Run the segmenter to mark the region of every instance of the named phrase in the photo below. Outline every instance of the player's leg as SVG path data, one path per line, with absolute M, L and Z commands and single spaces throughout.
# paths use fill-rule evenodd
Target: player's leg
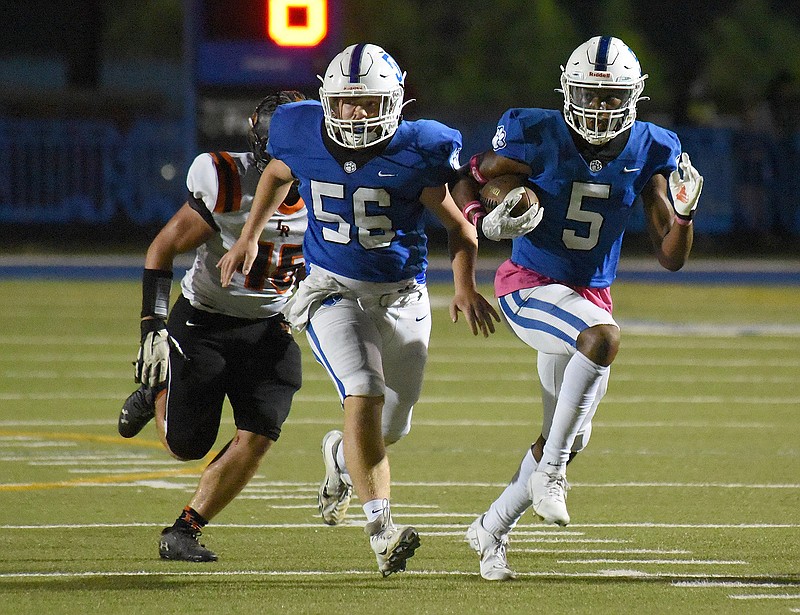
M 516 473 L 504 491 L 492 504 L 486 513 L 483 522 L 484 527 L 492 533 L 501 537 L 511 531 L 531 503 L 527 485 L 531 475 L 537 468 L 545 440 L 541 434 L 538 439 L 525 453 Z M 540 380 L 543 411 L 543 434 L 549 433 L 565 367 L 571 358 L 567 354 L 551 354 L 539 352 L 537 359 L 537 368 Z
M 176 302 L 170 314 L 168 328 L 181 347 L 182 352 L 171 351 L 170 356 L 166 394 L 156 400 L 156 421 L 162 441 L 172 456 L 183 461 L 202 459 L 212 449 L 217 437 L 225 394 L 224 380 L 225 360 L 219 349 L 215 329 L 215 315 L 194 308 L 182 295 Z M 187 328 L 186 321 L 191 321 L 194 325 Z
M 171 352 L 166 392 L 156 400 L 156 422 L 162 443 L 174 458 L 184 461 L 203 459 L 212 448 L 217 436 L 225 394 L 221 378 L 224 367 L 224 360 L 208 338 L 212 331 L 207 322 L 203 321 L 204 314 L 192 307 L 185 298 L 180 297 L 171 311 L 168 327 L 183 349 L 182 356 Z M 217 560 L 217 556 L 198 541 L 202 528 L 209 521 L 189 504 L 182 510 L 172 526 L 164 529 L 159 539 L 159 554 L 162 559 L 201 562 Z M 189 328 L 184 324 L 190 319 L 204 322 L 206 326 Z
M 525 451 L 516 472 L 504 490 L 485 512 L 474 521 L 467 532 L 466 540 L 481 557 L 481 576 L 488 580 L 505 580 L 514 578 L 514 573 L 507 563 L 506 548 L 508 535 L 531 504 L 531 500 L 528 485 L 531 476 L 537 468 L 545 438 L 540 435 L 536 442 Z M 538 352 L 537 365 L 541 387 L 543 411 L 543 431 L 549 428 L 558 395 L 564 368 L 571 357 L 566 354 L 549 354 Z
M 524 454 L 517 471 L 503 491 L 491 505 L 487 511 L 476 518 L 467 530 L 465 540 L 480 556 L 480 574 L 485 579 L 495 581 L 513 579 L 516 573 L 508 566 L 507 557 L 508 535 L 531 504 L 528 488 L 528 479 L 535 470 L 537 465 L 532 455 L 532 449 L 527 449 Z
M 413 409 L 421 394 L 428 353 L 431 329 L 430 304 L 427 289 L 422 287 L 418 293 L 406 298 L 398 304 L 387 307 L 376 306 L 369 311 L 378 326 L 383 338 L 382 360 L 386 391 L 382 419 L 382 432 L 387 446 L 395 443 L 410 433 Z
M 545 434 L 546 440 L 539 465 L 530 482 L 534 511 L 547 522 L 565 526 L 570 521 L 566 506 L 566 467 L 571 457 L 577 434 L 596 405 L 602 382 L 607 381 L 609 370 L 619 344 L 618 326 L 602 324 L 593 326 L 580 333 L 577 342 L 578 351 L 573 355 L 566 367 L 549 434 Z M 587 335 L 595 340 L 591 345 L 583 341 Z M 602 351 L 597 351 L 597 346 L 603 347 Z
M 382 395 L 382 375 L 379 370 L 364 370 L 363 366 L 380 365 L 379 338 L 361 309 L 358 302 L 335 295 L 327 299 L 313 314 L 306 331 L 308 342 L 317 361 L 325 368 L 335 387 L 343 406 L 346 395 L 350 392 L 373 392 L 378 396 Z M 325 524 L 334 525 L 342 523 L 350 504 L 353 487 L 346 463 L 342 430 L 331 430 L 323 436 L 321 448 L 325 472 L 318 491 L 318 509 Z M 370 335 L 375 335 L 372 342 L 367 341 Z
M 374 321 L 356 301 L 338 298 L 325 301 L 312 315 L 307 330 L 310 345 L 317 359 L 327 370 L 338 391 L 344 407 L 344 431 L 341 449 L 346 464 L 337 463 L 342 472 L 347 472 L 362 503 L 367 520 L 366 529 L 381 572 L 384 576 L 404 569 L 406 559 L 411 556 L 418 543 L 418 537 L 414 528 L 394 528 L 389 507 L 390 481 L 389 461 L 386 453 L 382 430 L 382 415 L 385 388 L 382 364 L 383 339 Z M 326 477 L 320 491 L 320 503 L 329 477 L 326 464 Z
M 173 526 L 162 533 L 160 552 L 166 559 L 183 559 L 191 561 L 213 561 L 217 556 L 200 545 L 196 539 L 203 527 L 231 502 L 251 480 L 267 451 L 280 435 L 282 425 L 288 415 L 293 396 L 301 384 L 301 365 L 299 348 L 279 316 L 255 323 L 214 315 L 206 324 L 210 326 L 213 347 L 220 349 L 225 361 L 224 377 L 237 428 L 235 436 L 217 455 L 202 473 L 196 492 Z M 187 541 L 187 534 L 194 538 L 192 542 Z
M 570 521 L 566 506 L 566 466 L 576 436 L 593 406 L 602 381 L 619 345 L 618 327 L 609 313 L 566 287 L 559 285 L 548 285 L 512 293 L 501 298 L 500 305 L 507 322 L 518 337 L 541 353 L 571 356 L 564 369 L 550 428 L 542 430 L 547 442 L 543 448 L 543 456 L 529 482 L 534 511 L 548 522 L 565 525 Z M 608 364 L 596 363 L 594 359 Z
M 217 455 L 204 470 L 194 494 L 173 525 L 163 530 L 159 544 L 159 554 L 164 559 L 200 562 L 217 560 L 217 555 L 200 544 L 197 540 L 205 526 L 239 494 L 248 483 L 257 470 L 264 455 L 273 443 L 269 438 L 237 429 L 236 435 Z

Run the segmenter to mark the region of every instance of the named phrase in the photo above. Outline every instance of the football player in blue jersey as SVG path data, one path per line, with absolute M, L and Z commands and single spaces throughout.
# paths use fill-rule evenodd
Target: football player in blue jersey
M 306 209 L 295 188 L 259 238 L 261 253 L 249 276 L 237 275 L 228 287 L 222 287 L 215 267 L 220 257 L 238 237 L 250 211 L 250 207 L 260 175 L 270 158 L 266 151 L 271 116 L 278 106 L 305 98 L 300 92 L 282 91 L 265 97 L 253 112 L 248 138 L 252 151 L 202 153 L 193 162 L 187 175 L 188 199 L 152 241 L 145 259 L 141 321 L 141 342 L 134 379 L 142 385 L 125 400 L 117 422 L 120 435 L 134 438 L 154 416 L 162 443 L 175 458 L 184 461 L 204 458 L 217 440 L 225 397 L 229 399 L 237 429 L 232 439 L 203 470 L 196 492 L 171 526 L 163 530 L 159 540 L 159 554 L 162 559 L 198 562 L 215 561 L 218 556 L 197 541 L 204 526 L 233 500 L 254 475 L 268 449 L 278 439 L 294 395 L 301 385 L 300 351 L 280 311 L 295 286 L 302 263 L 301 243 L 306 227 Z M 181 295 L 169 311 L 169 299 L 175 255 L 196 250 L 194 262 L 181 281 Z
M 248 271 L 256 253 L 258 232 L 277 208 L 294 177 L 309 208 L 309 225 L 303 245 L 308 274 L 284 312 L 296 330 L 305 329 L 311 348 L 334 382 L 344 409 L 344 430 L 327 433 L 322 445 L 326 474 L 319 491 L 319 506 L 324 522 L 333 525 L 342 521 L 354 488 L 368 520 L 365 529 L 383 576 L 402 571 L 420 543 L 416 528 L 394 526 L 389 505 L 390 475 L 386 447 L 409 433 L 413 407 L 420 395 L 431 327 L 430 306 L 426 285 L 427 245 L 423 214 L 426 209 L 438 217 L 447 231 L 456 291 L 449 310 L 454 323 L 462 312 L 474 334 L 489 335 L 499 317 L 492 305 L 477 292 L 474 271 L 477 249 L 476 230 L 463 218 L 448 192 L 447 183 L 455 178 L 461 144 L 460 132 L 432 120 L 401 121 L 405 74 L 387 52 L 373 44 L 351 45 L 333 59 L 322 78 L 320 102 L 308 101 L 281 107 L 272 118 L 269 149 L 273 158 L 260 180 L 251 216 L 240 238 L 219 263 L 223 285 L 242 263 L 242 271 Z
M 528 108 L 510 108 L 499 120 L 491 151 L 473 156 L 452 191 L 465 216 L 490 240 L 513 239 L 511 258 L 498 268 L 494 288 L 505 321 L 520 340 L 536 350 L 543 405 L 542 433 L 525 454 L 518 471 L 504 492 L 469 528 L 465 539 L 480 556 L 481 576 L 492 581 L 513 578 L 506 557 L 507 536 L 529 505 L 545 522 L 565 526 L 570 520 L 566 505 L 566 464 L 585 447 L 591 434 L 592 418 L 606 390 L 610 367 L 620 346 L 620 329 L 612 316 L 611 285 L 615 277 L 624 230 L 640 196 L 649 236 L 659 264 L 672 272 L 683 267 L 693 244 L 693 217 L 703 182 L 673 132 L 636 119 L 636 108 L 646 78 L 634 53 L 618 38 L 597 35 L 574 50 L 562 70 L 563 111 Z M 519 198 L 519 190 L 511 190 L 503 203 L 486 216 L 477 198 L 479 187 L 491 178 L 506 174 L 527 176 L 542 204 L 538 219 L 514 219 L 507 215 Z

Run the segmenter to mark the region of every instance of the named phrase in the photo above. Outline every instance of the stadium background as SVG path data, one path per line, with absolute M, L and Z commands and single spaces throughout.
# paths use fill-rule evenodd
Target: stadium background
M 465 139 L 462 160 L 487 147 L 500 113 L 511 106 L 560 106 L 559 67 L 577 44 L 596 33 L 613 33 L 632 45 L 649 77 L 645 92 L 652 100 L 640 103 L 640 117 L 674 129 L 706 180 L 697 226 L 696 255 L 796 255 L 800 244 L 800 54 L 800 4 L 759 0 L 717 0 L 699 5 L 691 1 L 584 1 L 430 2 L 411 0 L 389 5 L 371 0 L 318 0 L 293 3 L 327 11 L 326 32 L 318 43 L 307 48 L 276 47 L 264 25 L 267 0 L 208 2 L 201 0 L 85 0 L 75 3 L 3 1 L 0 45 L 0 143 L 7 154 L 0 161 L 0 214 L 6 254 L 36 251 L 125 251 L 141 254 L 149 239 L 184 201 L 184 175 L 194 154 L 211 148 L 245 149 L 246 116 L 265 92 L 275 88 L 297 88 L 317 98 L 316 75 L 343 46 L 360 40 L 382 44 L 408 73 L 406 117 L 434 117 L 461 129 Z M 627 253 L 646 250 L 641 216 L 633 224 L 624 243 Z M 233 63 L 253 52 L 257 70 L 239 75 Z

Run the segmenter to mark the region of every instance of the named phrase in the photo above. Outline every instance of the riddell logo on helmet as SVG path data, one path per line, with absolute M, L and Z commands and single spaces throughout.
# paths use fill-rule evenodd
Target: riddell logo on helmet
M 609 78 L 612 76 L 611 73 L 606 72 L 590 71 L 589 74 L 590 77 L 594 77 Z

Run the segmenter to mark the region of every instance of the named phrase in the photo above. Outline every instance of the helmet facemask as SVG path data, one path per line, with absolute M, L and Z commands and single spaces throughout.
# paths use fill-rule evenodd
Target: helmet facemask
M 373 44 L 350 46 L 334 58 L 327 70 L 320 89 L 320 98 L 323 108 L 327 133 L 332 140 L 341 146 L 352 149 L 363 149 L 390 139 L 396 131 L 400 121 L 403 102 L 405 76 L 390 55 Z M 361 119 L 346 119 L 341 117 L 341 104 L 349 99 L 366 97 L 378 99 L 377 114 Z
M 576 49 L 571 55 L 566 67 L 562 67 L 561 88 L 564 98 L 564 116 L 567 124 L 589 143 L 599 145 L 606 143 L 632 126 L 636 118 L 636 105 L 642 93 L 647 75 L 642 75 L 638 60 L 635 55 L 621 40 L 610 37 L 595 37 Z

